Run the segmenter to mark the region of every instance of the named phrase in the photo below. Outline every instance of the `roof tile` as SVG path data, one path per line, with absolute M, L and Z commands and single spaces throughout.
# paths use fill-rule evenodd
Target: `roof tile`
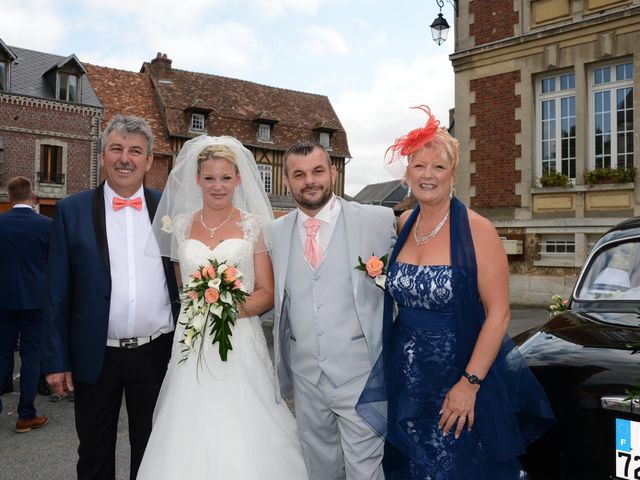
M 135 115 L 146 119 L 151 126 L 154 136 L 154 153 L 171 155 L 172 151 L 170 141 L 166 131 L 160 110 L 156 101 L 152 81 L 148 74 L 132 72 L 88 64 L 84 64 L 88 72 L 90 80 L 97 94 L 105 108 L 104 124 L 108 123 L 115 114 Z

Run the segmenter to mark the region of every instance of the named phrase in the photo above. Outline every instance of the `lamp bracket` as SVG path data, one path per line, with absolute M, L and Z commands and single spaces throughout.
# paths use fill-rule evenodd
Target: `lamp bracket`
M 447 2 L 453 7 L 456 17 L 458 14 L 458 0 L 447 0 Z M 440 10 L 441 11 L 444 6 L 444 0 L 436 0 L 436 2 Z

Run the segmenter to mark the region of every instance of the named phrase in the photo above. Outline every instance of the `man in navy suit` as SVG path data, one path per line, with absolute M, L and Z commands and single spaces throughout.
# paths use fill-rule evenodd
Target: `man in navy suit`
M 48 422 L 47 416 L 37 416 L 34 404 L 41 369 L 42 321 L 43 296 L 45 271 L 52 220 L 33 211 L 34 197 L 31 182 L 25 177 L 15 177 L 8 182 L 8 194 L 12 209 L 7 213 L 0 215 L 0 379 L 4 379 L 12 373 L 14 348 L 20 335 L 20 355 L 21 361 L 20 394 L 16 432 L 21 433 L 45 426 Z M 0 400 L 0 412 L 3 405 Z
M 77 472 L 79 479 L 115 479 L 115 448 L 119 413 L 124 392 L 128 416 L 131 451 L 130 479 L 135 479 L 151 429 L 153 410 L 168 364 L 174 327 L 179 307 L 174 271 L 168 260 L 161 257 L 151 230 L 151 222 L 161 194 L 143 187 L 144 176 L 152 164 L 153 135 L 148 124 L 144 119 L 116 115 L 102 133 L 101 162 L 106 179 L 98 188 L 72 195 L 57 204 L 52 230 L 47 279 L 44 319 L 44 368 L 54 392 L 62 396 L 74 390 L 76 429 L 79 440 Z

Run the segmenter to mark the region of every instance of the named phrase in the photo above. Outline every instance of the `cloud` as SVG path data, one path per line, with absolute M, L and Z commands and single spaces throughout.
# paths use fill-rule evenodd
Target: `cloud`
M 55 51 L 65 36 L 67 27 L 57 11 L 53 3 L 45 0 L 3 0 L 2 10 L 0 14 L 0 37 L 6 44 L 29 49 L 40 50 L 51 53 L 60 53 Z M 73 52 L 64 52 L 69 54 Z
M 201 29 L 196 42 L 192 32 L 173 31 L 168 38 L 161 32 L 149 32 L 147 43 L 155 50 L 168 54 L 176 68 L 188 70 L 213 72 L 225 75 L 239 75 L 251 70 L 264 68 L 268 61 L 268 55 L 257 36 L 251 28 L 233 21 L 226 21 Z
M 348 135 L 349 147 L 353 158 L 346 167 L 346 194 L 355 195 L 366 185 L 393 179 L 383 166 L 383 157 L 386 149 L 394 140 L 412 129 L 424 125 L 426 118 L 424 114 L 409 107 L 426 103 L 443 125 L 448 125 L 448 110 L 454 106 L 454 76 L 452 67 L 446 55 L 418 56 L 414 60 L 406 62 L 395 60 L 386 61 L 378 67 L 373 81 L 367 90 L 350 90 L 343 93 L 333 105 Z
M 309 54 L 318 56 L 347 55 L 349 52 L 349 48 L 343 36 L 336 29 L 317 26 L 314 26 L 304 30 L 302 33 L 308 37 L 307 41 L 303 44 L 302 48 Z
M 222 11 L 223 7 L 230 3 L 230 0 L 180 0 L 179 5 L 173 0 L 110 0 L 106 2 L 102 0 L 83 0 L 82 5 L 74 7 L 81 9 L 93 18 L 88 25 L 101 24 L 113 25 L 112 30 L 123 30 L 123 24 L 127 25 L 128 33 L 132 39 L 139 40 L 144 33 L 135 27 L 144 22 L 154 24 L 157 30 L 178 28 L 191 34 L 195 41 L 200 38 L 201 32 L 200 28 L 208 20 L 215 17 L 215 13 Z M 213 21 L 210 25 L 216 24 Z
M 117 0 L 106 2 L 95 0 L 86 0 L 85 10 L 78 14 L 82 18 L 78 23 L 86 28 L 98 31 L 97 35 L 86 32 L 96 43 L 81 46 L 85 49 L 77 52 L 82 60 L 127 70 L 139 70 L 143 62 L 152 60 L 158 52 L 165 53 L 173 62 L 173 66 L 179 69 L 232 76 L 246 76 L 248 72 L 260 71 L 269 64 L 270 53 L 260 40 L 255 30 L 245 24 L 230 19 L 224 7 L 233 0 L 180 0 L 180 8 L 175 8 L 174 0 L 143 0 L 136 2 Z M 105 18 L 100 22 L 94 22 L 95 17 Z
M 329 2 L 326 0 L 251 0 L 250 2 L 251 10 L 259 13 L 265 18 L 270 20 L 274 18 L 288 13 L 289 11 L 309 15 L 313 15 L 317 13 L 321 4 Z

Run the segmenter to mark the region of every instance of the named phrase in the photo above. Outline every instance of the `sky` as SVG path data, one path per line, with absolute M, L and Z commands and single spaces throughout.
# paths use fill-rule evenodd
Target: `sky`
M 453 32 L 444 44 L 437 46 L 431 38 L 429 26 L 439 12 L 436 1 L 380 0 L 2 0 L 0 19 L 0 38 L 8 45 L 61 55 L 75 54 L 83 62 L 138 72 L 143 62 L 152 60 L 158 52 L 166 53 L 178 69 L 226 76 L 278 87 L 328 96 L 347 134 L 351 157 L 346 167 L 346 194 L 355 195 L 366 185 L 394 179 L 383 167 L 384 151 L 396 138 L 425 123 L 425 115 L 408 107 L 426 103 L 442 124 L 448 125 L 448 110 L 454 106 L 454 74 L 448 57 L 453 51 Z M 453 7 L 445 1 L 443 15 L 453 25 Z

